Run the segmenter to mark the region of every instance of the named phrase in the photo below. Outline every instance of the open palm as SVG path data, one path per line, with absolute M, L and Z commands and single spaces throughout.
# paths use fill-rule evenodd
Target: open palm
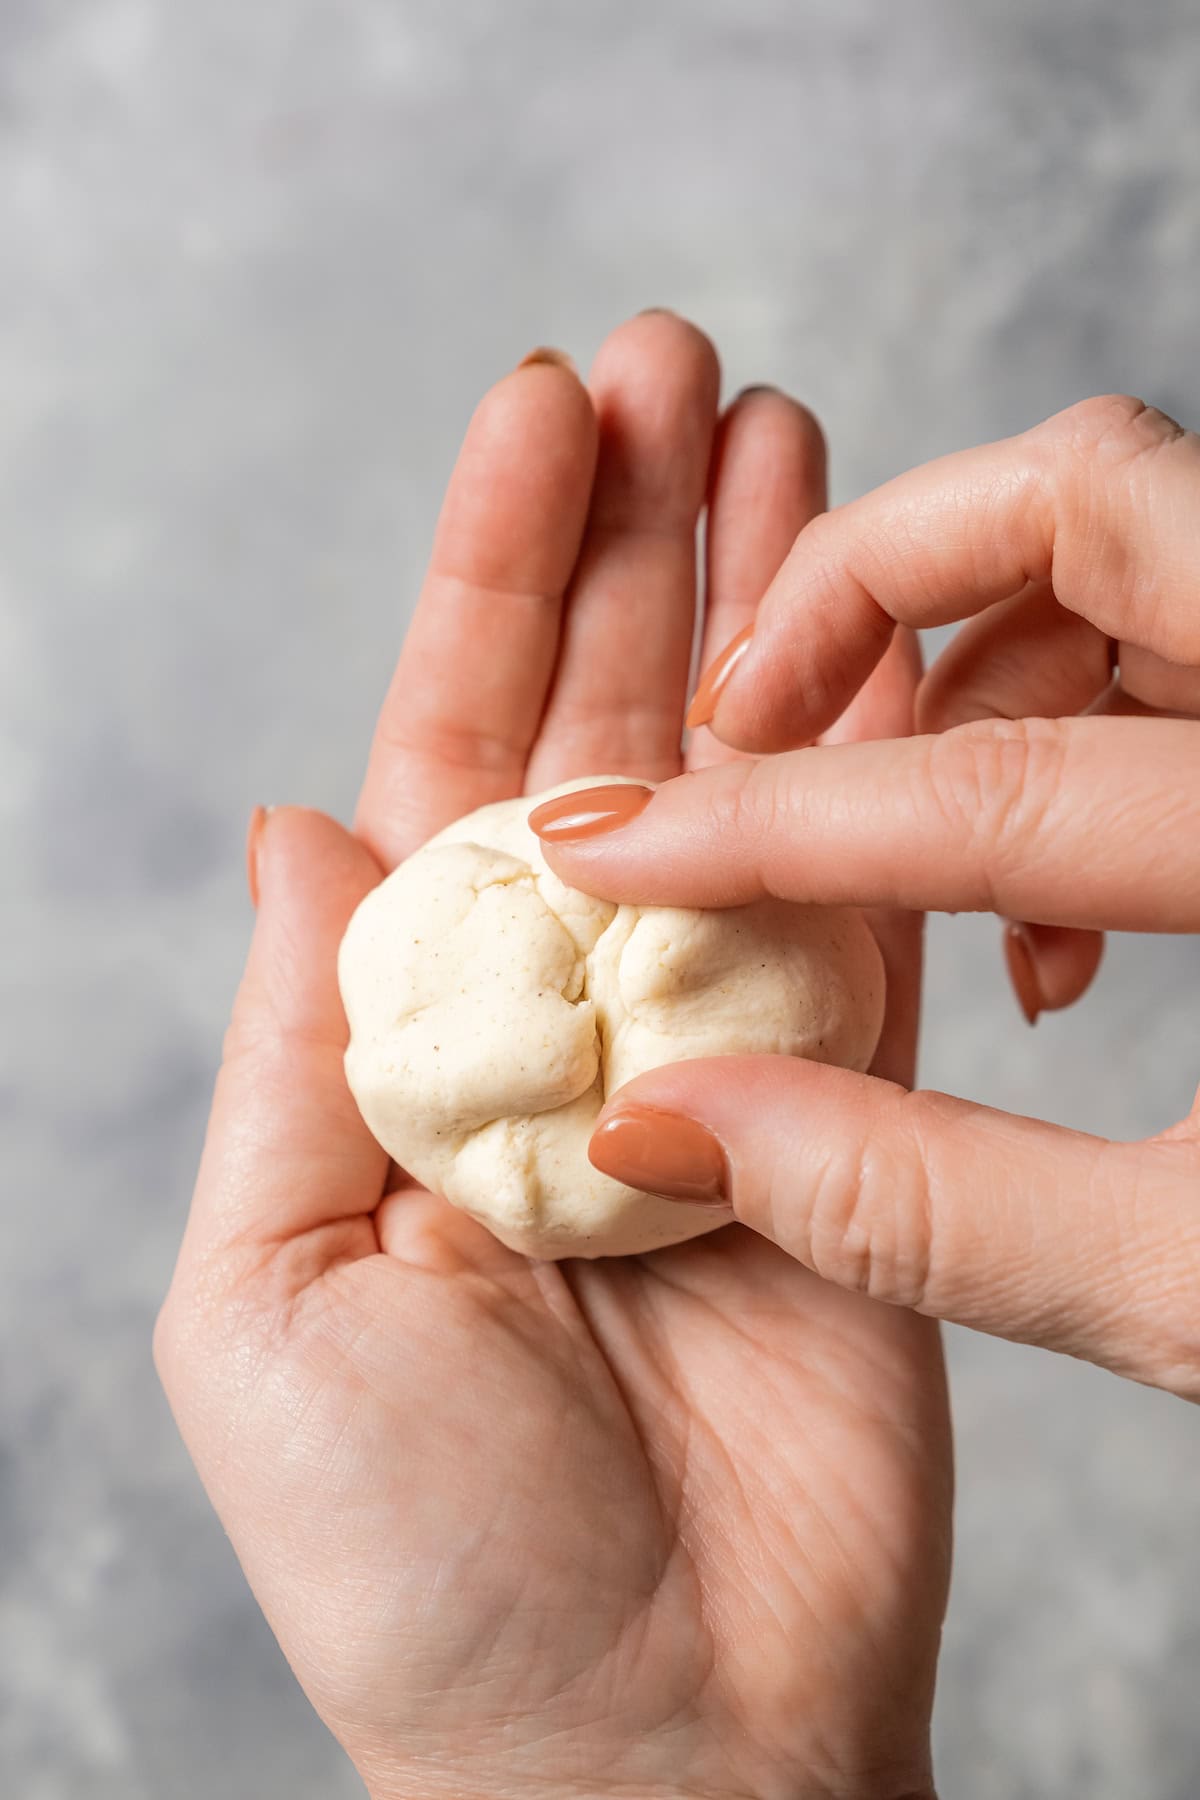
M 798 530 L 824 502 L 821 439 L 807 413 L 773 391 L 747 393 L 718 420 L 716 358 L 703 336 L 668 313 L 638 317 L 606 341 L 587 389 L 555 359 L 532 360 L 488 395 L 473 421 L 447 496 L 426 586 L 378 727 L 355 832 L 297 808 L 272 812 L 256 838 L 259 923 L 229 1036 L 191 1220 L 155 1344 L 165 1384 L 204 1481 L 298 1678 L 376 1795 L 898 1796 L 929 1793 L 928 1721 L 949 1557 L 950 1436 L 937 1332 L 928 1322 L 828 1287 L 741 1226 L 642 1258 L 544 1265 L 511 1254 L 470 1219 L 398 1178 L 361 1123 L 344 1082 L 335 950 L 352 908 L 385 871 L 437 829 L 472 807 L 579 775 L 675 775 L 696 608 L 696 522 L 708 498 L 705 644 L 719 648 L 745 621 Z M 893 996 L 880 1061 L 889 1075 L 911 1074 L 919 948 L 910 921 L 877 919 Z M 901 644 L 839 727 L 843 735 L 901 734 L 911 717 L 912 666 Z M 724 754 L 705 732 L 688 760 Z

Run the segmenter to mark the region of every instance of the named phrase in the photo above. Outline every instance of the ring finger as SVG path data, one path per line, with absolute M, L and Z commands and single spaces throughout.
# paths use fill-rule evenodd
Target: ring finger
M 759 600 L 778 571 L 801 529 L 827 505 L 825 441 L 817 420 L 806 408 L 776 388 L 758 387 L 744 390 L 727 410 L 718 429 L 710 488 L 706 538 L 706 602 L 700 666 L 706 669 L 721 648 L 737 637 L 753 621 Z M 685 758 L 690 769 L 730 760 L 739 754 L 723 744 L 703 725 L 694 732 Z

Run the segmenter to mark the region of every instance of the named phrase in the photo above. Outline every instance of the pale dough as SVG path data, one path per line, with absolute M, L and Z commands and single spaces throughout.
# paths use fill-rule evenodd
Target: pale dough
M 883 1014 L 884 973 L 875 939 L 857 911 L 793 906 L 771 900 L 723 912 L 612 905 L 568 888 L 548 869 L 526 817 L 546 797 L 614 779 L 599 777 L 477 810 L 434 837 L 363 900 L 340 945 L 339 980 L 352 1035 L 345 1059 L 348 1082 L 372 1134 L 410 1175 L 474 1216 L 513 1249 L 541 1259 L 635 1253 L 685 1240 L 727 1222 L 728 1214 L 647 1196 L 604 1177 L 587 1161 L 587 1142 L 605 1099 L 637 1074 L 665 1063 L 723 1054 L 783 1053 L 865 1070 L 877 1044 Z

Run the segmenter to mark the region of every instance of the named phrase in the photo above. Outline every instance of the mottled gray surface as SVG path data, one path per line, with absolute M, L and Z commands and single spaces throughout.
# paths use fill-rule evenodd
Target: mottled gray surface
M 476 394 L 535 340 L 561 341 L 583 357 L 630 308 L 667 303 L 696 315 L 722 345 L 730 386 L 766 376 L 795 386 L 827 419 L 843 496 L 926 454 L 1015 428 L 1085 392 L 1127 387 L 1200 420 L 1200 97 L 1194 0 L 909 0 L 685 0 L 568 6 L 549 0 L 0 0 L 0 762 L 4 1169 L 0 1530 L 0 1789 L 24 1800 L 210 1800 L 213 1794 L 322 1800 L 360 1790 L 282 1664 L 179 1446 L 149 1365 L 149 1331 L 180 1231 L 224 1014 L 248 929 L 241 842 L 252 802 L 300 798 L 345 813 L 454 447 Z M 937 1719 L 946 1796 L 1191 1800 L 1200 1792 L 1200 1415 L 1091 1371 L 960 1335 L 952 1340 L 961 1463 L 959 1562 Z M 967 920 L 935 929 L 926 1079 L 967 1094 L 1132 1136 L 1180 1114 L 1196 1080 L 1199 944 L 1122 942 L 1088 1003 L 1028 1034 L 1003 987 L 992 928 Z

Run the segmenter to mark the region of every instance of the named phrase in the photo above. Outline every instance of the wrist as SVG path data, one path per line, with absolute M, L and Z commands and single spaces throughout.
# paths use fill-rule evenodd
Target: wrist
M 369 1800 L 530 1800 L 531 1795 L 552 1793 L 555 1800 L 604 1800 L 608 1791 L 602 1783 L 564 1788 L 552 1783 L 515 1784 L 508 1781 L 467 1780 L 447 1769 L 432 1781 L 425 1775 L 410 1781 L 400 1779 L 366 1783 Z M 793 1790 L 789 1800 L 939 1800 L 933 1785 L 898 1789 L 891 1783 L 835 1792 L 824 1786 L 810 1788 L 802 1785 Z M 638 1790 L 639 1800 L 700 1800 L 701 1789 L 662 1785 Z M 705 1789 L 704 1800 L 721 1800 L 721 1796 Z M 739 1788 L 736 1800 L 751 1800 L 751 1796 Z M 627 1790 L 619 1786 L 613 1792 L 623 1797 Z
M 601 1760 L 592 1773 L 589 1757 L 576 1757 L 569 1768 L 536 1757 L 513 1762 L 502 1755 L 464 1756 L 461 1743 L 455 1760 L 429 1755 L 393 1760 L 385 1754 L 356 1763 L 370 1800 L 634 1800 L 717 1800 L 830 1800 L 938 1800 L 927 1741 L 904 1756 L 898 1745 L 889 1745 L 890 1754 L 878 1751 L 843 1756 L 818 1768 L 799 1764 L 761 1763 L 754 1769 L 719 1771 L 716 1780 L 689 1779 L 689 1760 L 676 1758 L 676 1772 L 656 1779 L 652 1769 L 634 1785 L 627 1772 Z

